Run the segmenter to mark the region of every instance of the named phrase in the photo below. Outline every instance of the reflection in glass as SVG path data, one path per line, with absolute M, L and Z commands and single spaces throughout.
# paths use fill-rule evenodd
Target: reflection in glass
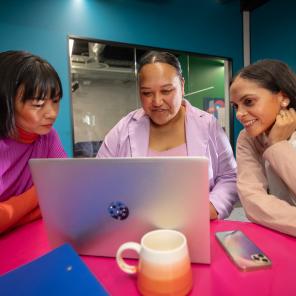
M 69 46 L 71 77 L 73 122 L 74 136 L 74 157 L 94 157 L 107 132 L 124 116 L 131 111 L 140 107 L 140 103 L 138 98 L 136 72 L 137 62 L 146 51 L 152 49 L 146 49 L 125 45 L 120 45 L 77 38 L 69 38 Z M 228 73 L 225 74 L 225 65 L 228 61 L 224 59 L 207 58 L 191 54 L 172 52 L 178 57 L 182 66 L 185 83 L 185 97 L 193 105 L 214 114 L 229 135 L 229 113 L 227 93 L 224 82 L 228 79 Z

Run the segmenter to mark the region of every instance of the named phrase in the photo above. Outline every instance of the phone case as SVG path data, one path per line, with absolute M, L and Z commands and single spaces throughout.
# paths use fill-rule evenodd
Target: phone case
M 239 269 L 245 271 L 252 270 L 269 267 L 271 266 L 271 260 L 240 230 L 234 230 L 232 231 L 215 232 L 216 237 L 230 257 Z

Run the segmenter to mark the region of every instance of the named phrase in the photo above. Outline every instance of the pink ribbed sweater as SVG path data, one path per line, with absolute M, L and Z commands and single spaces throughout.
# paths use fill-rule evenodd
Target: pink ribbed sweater
M 33 186 L 28 160 L 32 158 L 62 158 L 66 157 L 66 154 L 56 131 L 53 128 L 48 134 L 38 137 L 37 140 L 30 144 L 26 144 L 10 139 L 4 139 L 0 140 L 0 202 L 7 200 L 11 197 L 21 194 Z

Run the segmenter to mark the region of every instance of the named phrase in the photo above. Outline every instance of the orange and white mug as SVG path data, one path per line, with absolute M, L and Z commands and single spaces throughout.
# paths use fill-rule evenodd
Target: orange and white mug
M 141 240 L 141 244 L 134 242 L 128 242 L 121 245 L 116 254 L 116 259 L 119 266 L 124 272 L 131 274 L 137 274 L 137 286 L 142 295 L 166 296 L 164 295 L 176 296 L 187 295 L 192 288 L 192 273 L 186 237 L 181 232 L 167 229 L 161 229 L 149 232 L 144 235 Z M 124 260 L 122 255 L 125 250 L 133 250 L 139 254 L 139 261 L 138 266 L 128 265 Z

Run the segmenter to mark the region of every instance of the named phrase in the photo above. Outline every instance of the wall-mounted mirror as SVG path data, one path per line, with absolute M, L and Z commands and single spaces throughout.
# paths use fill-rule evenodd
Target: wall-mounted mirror
M 107 132 L 125 115 L 131 111 L 141 106 L 138 96 L 136 74 L 137 64 L 142 55 L 153 48 L 144 48 L 139 46 L 79 38 L 69 37 L 69 49 L 72 95 L 74 157 L 94 157 Z M 214 114 L 230 139 L 230 110 L 228 94 L 229 79 L 231 66 L 229 59 L 218 57 L 202 56 L 197 54 L 173 51 L 164 49 L 176 55 L 180 59 L 185 80 L 185 98 L 195 106 L 206 111 Z

